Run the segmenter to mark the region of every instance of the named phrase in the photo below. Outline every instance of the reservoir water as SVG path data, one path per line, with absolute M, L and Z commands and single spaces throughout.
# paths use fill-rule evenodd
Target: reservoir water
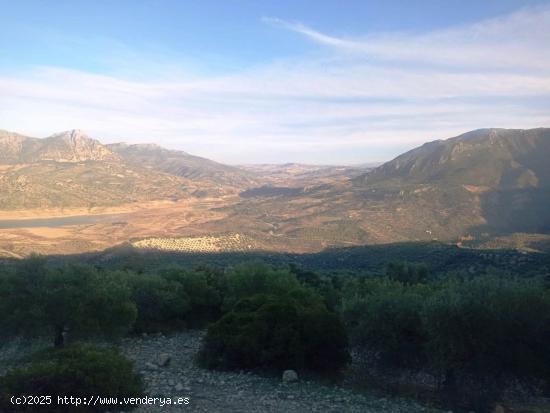
M 62 217 L 46 218 L 37 218 L 10 220 L 0 220 L 0 229 L 48 227 L 57 227 L 73 225 L 84 225 L 100 223 L 119 222 L 123 220 L 125 216 L 124 214 L 117 214 L 115 215 L 87 215 Z

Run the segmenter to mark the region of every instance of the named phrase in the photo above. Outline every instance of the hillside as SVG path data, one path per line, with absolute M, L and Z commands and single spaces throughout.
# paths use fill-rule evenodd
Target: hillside
M 173 175 L 183 177 L 192 180 L 203 180 L 216 187 L 220 194 L 233 190 L 245 189 L 258 183 L 253 174 L 238 168 L 218 163 L 208 159 L 191 155 L 183 151 L 169 150 L 154 144 L 136 144 L 130 145 L 122 143 L 107 145 L 107 148 L 114 152 L 126 162 L 151 168 Z
M 124 162 L 120 157 L 98 141 L 77 130 L 73 130 L 53 135 L 43 139 L 29 137 L 5 131 L 0 132 L 0 210 L 21 210 L 41 208 L 91 208 L 99 206 L 113 206 L 130 203 L 162 199 L 176 199 L 188 197 L 198 189 L 194 183 L 186 179 Z
M 550 165 L 547 161 L 550 150 L 550 129 L 539 128 L 528 130 L 506 129 L 484 129 L 472 131 L 450 139 L 430 142 L 397 157 L 359 178 L 356 182 L 363 180 L 369 184 L 379 183 L 388 184 L 392 182 L 402 184 L 412 183 L 419 184 L 467 185 L 474 186 L 481 190 L 492 188 L 506 189 L 550 186 Z
M 0 221 L 1 242 L 0 249 L 22 255 L 34 250 L 49 252 L 75 252 L 106 248 L 120 243 L 151 239 L 160 245 L 207 239 L 227 240 L 235 233 L 252 240 L 245 248 L 298 253 L 316 251 L 331 247 L 433 240 L 478 246 L 489 245 L 493 248 L 512 246 L 529 250 L 543 250 L 550 237 L 550 170 L 545 159 L 550 156 L 550 129 L 519 130 L 485 129 L 467 133 L 454 138 L 427 143 L 371 170 L 353 167 L 313 166 L 296 164 L 247 166 L 241 169 L 153 145 L 102 144 L 75 130 L 40 140 L 6 132 L 0 133 L 0 208 L 5 220 L 25 217 L 31 218 L 97 213 L 126 215 L 88 225 L 83 233 L 83 225 L 56 223 L 50 231 L 33 227 L 27 228 Z M 56 207 L 55 215 L 43 212 Z M 70 208 L 81 208 L 77 214 Z
M 443 211 L 450 211 L 446 220 L 438 219 L 442 230 L 446 227 L 449 235 L 456 236 L 460 234 L 478 236 L 483 233 L 493 235 L 519 232 L 532 233 L 550 233 L 550 220 L 547 209 L 550 204 L 550 166 L 547 161 L 550 154 L 550 129 L 540 128 L 528 130 L 506 129 L 485 129 L 469 132 L 454 138 L 427 143 L 396 158 L 354 180 L 354 189 L 367 198 L 369 193 L 387 194 L 398 189 L 404 208 L 415 210 L 415 205 L 425 208 L 425 216 L 439 217 Z
M 5 131 L 0 131 L 0 164 L 24 164 L 45 161 L 66 162 L 70 163 L 88 161 L 102 161 L 117 162 L 121 159 L 98 141 L 89 137 L 79 130 L 72 130 L 70 131 L 62 132 L 43 139 L 33 138 Z
M 255 221 L 255 228 L 263 228 L 277 238 L 294 240 L 302 247 L 306 245 L 351 245 L 433 240 L 463 243 L 467 241 L 485 242 L 494 238 L 504 245 L 511 245 L 507 237 L 520 232 L 527 241 L 527 234 L 550 234 L 550 216 L 547 211 L 550 200 L 550 169 L 546 160 L 550 155 L 550 129 L 517 130 L 485 129 L 471 132 L 454 138 L 427 143 L 367 172 L 322 185 L 297 188 L 270 188 L 262 188 L 245 192 L 246 200 L 232 209 L 233 214 L 244 222 Z

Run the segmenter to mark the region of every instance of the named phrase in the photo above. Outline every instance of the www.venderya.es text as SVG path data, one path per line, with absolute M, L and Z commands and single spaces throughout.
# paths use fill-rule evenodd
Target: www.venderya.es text
M 26 396 L 13 396 L 9 399 L 12 405 L 27 406 L 52 406 L 114 406 L 132 405 L 134 406 L 145 405 L 156 405 L 161 407 L 171 405 L 190 405 L 190 397 L 113 397 L 91 396 L 86 397 L 68 396 L 30 395 Z

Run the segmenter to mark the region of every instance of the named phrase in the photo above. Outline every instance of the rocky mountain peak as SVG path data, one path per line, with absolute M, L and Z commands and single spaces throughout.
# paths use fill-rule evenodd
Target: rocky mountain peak
M 103 161 L 118 161 L 120 158 L 105 146 L 98 141 L 89 137 L 82 131 L 78 129 L 71 130 L 55 134 L 42 140 L 41 148 L 37 152 L 38 160 L 51 160 L 61 162 Z

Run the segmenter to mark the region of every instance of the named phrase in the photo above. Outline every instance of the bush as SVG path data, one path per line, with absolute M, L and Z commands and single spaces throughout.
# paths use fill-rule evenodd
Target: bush
M 38 410 L 51 412 L 62 411 L 105 411 L 112 410 L 112 406 L 57 406 L 57 396 L 71 396 L 85 398 L 98 397 L 142 397 L 144 388 L 140 378 L 133 371 L 133 363 L 122 356 L 115 349 L 102 349 L 80 345 L 72 345 L 65 348 L 52 350 L 41 353 L 26 367 L 11 371 L 5 376 L 0 379 L 0 411 L 14 411 L 14 407 L 10 402 L 10 396 L 44 395 L 52 396 L 52 405 Z M 27 406 L 27 410 L 23 406 L 15 411 L 36 411 L 36 406 Z M 116 405 L 116 410 L 128 409 L 133 406 Z
M 550 353 L 548 346 L 550 335 L 550 297 L 539 282 L 527 280 L 507 280 L 492 278 L 475 278 L 464 282 L 450 282 L 436 292 L 426 303 L 423 316 L 428 339 L 428 348 L 432 358 L 432 362 L 445 376 L 445 384 L 456 399 L 472 399 L 469 388 L 474 387 L 469 381 L 492 383 L 491 393 L 484 396 L 490 399 L 495 397 L 507 376 L 526 377 L 550 380 Z M 487 403 L 493 400 L 486 400 L 479 403 Z
M 223 307 L 225 311 L 229 310 L 238 302 L 242 299 L 258 294 L 278 295 L 283 295 L 293 290 L 298 290 L 303 288 L 294 275 L 287 269 L 275 269 L 268 265 L 261 262 L 253 262 L 238 265 L 228 271 L 227 276 L 227 290 Z
M 386 276 L 391 280 L 401 282 L 401 283 L 411 285 L 426 282 L 428 279 L 428 267 L 424 264 L 418 264 L 403 262 L 397 263 L 390 263 L 386 270 Z
M 290 271 L 302 285 L 310 287 L 322 297 L 325 304 L 329 310 L 336 311 L 341 302 L 341 294 L 339 290 L 339 282 L 341 281 L 340 277 L 334 276 L 321 276 L 312 271 L 303 269 L 294 264 L 290 264 L 289 267 Z
M 134 332 L 157 332 L 180 327 L 185 325 L 185 319 L 190 308 L 190 304 L 187 296 L 179 283 L 169 281 L 157 274 L 142 274 L 128 273 L 128 280 L 132 293 L 132 298 L 136 304 L 137 308 L 137 318 L 134 327 Z
M 408 287 L 400 283 L 382 279 L 378 279 L 364 281 L 361 286 L 356 286 L 347 294 L 342 306 L 342 315 L 353 344 L 367 349 L 378 354 L 378 361 L 385 365 L 396 366 L 413 366 L 426 361 L 425 347 L 426 336 L 421 315 L 423 304 L 428 291 L 424 286 Z
M 124 334 L 130 329 L 136 319 L 136 308 L 131 299 L 130 291 L 123 276 L 119 273 L 101 272 L 92 267 L 83 265 L 65 267 L 54 269 L 47 268 L 43 260 L 34 256 L 20 265 L 15 273 L 6 277 L 0 287 L 0 322 L 4 331 L 14 334 L 41 335 L 49 335 L 56 346 L 63 345 L 66 332 L 73 338 L 79 338 L 87 336 L 115 336 Z
M 541 282 L 534 280 L 519 280 L 490 277 L 468 279 L 455 278 L 426 284 L 395 281 L 387 278 L 352 280 L 344 288 L 342 315 L 353 344 L 364 350 L 380 356 L 379 360 L 401 367 L 423 367 L 438 373 L 443 382 L 443 394 L 450 404 L 483 411 L 496 399 L 510 377 L 538 378 L 550 382 L 550 352 L 548 346 L 550 335 L 550 295 Z
M 294 369 L 306 369 L 321 372 L 335 372 L 348 362 L 347 340 L 345 331 L 337 315 L 327 310 L 325 306 L 312 300 L 304 302 L 291 295 L 268 295 L 262 294 L 241 300 L 234 308 L 217 322 L 210 326 L 199 353 L 199 360 L 204 367 L 221 369 L 258 368 L 275 370 Z
M 190 271 L 178 267 L 163 270 L 157 273 L 147 273 L 141 274 L 127 273 L 128 283 L 131 287 L 133 299 L 137 305 L 138 315 L 134 328 L 134 332 L 149 332 L 166 331 L 186 327 L 200 327 L 211 321 L 218 319 L 221 313 L 220 277 L 218 273 L 205 269 Z
M 211 321 L 217 320 L 221 316 L 222 292 L 224 287 L 223 280 L 223 274 L 206 268 L 189 271 L 177 268 L 161 271 L 160 274 L 163 278 L 172 283 L 176 283 L 181 286 L 181 290 L 187 301 L 189 306 L 186 316 L 187 325 L 193 327 L 200 327 Z

